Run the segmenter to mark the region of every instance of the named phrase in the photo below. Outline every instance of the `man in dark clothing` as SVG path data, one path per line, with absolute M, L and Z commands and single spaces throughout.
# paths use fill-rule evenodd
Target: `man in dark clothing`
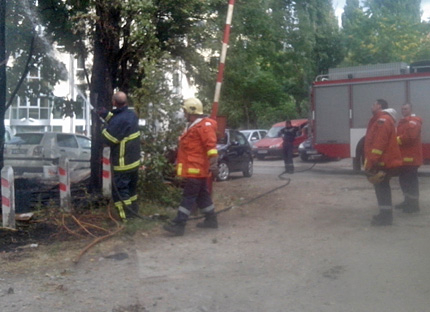
M 285 172 L 290 173 L 294 173 L 293 154 L 294 145 L 293 144 L 298 132 L 299 128 L 297 127 L 293 127 L 291 122 L 290 120 L 286 120 L 286 127 L 280 130 L 279 135 L 280 136 L 282 136 L 283 140 L 283 156 L 285 167 Z
M 134 112 L 128 109 L 127 98 L 125 92 L 118 92 L 113 95 L 112 102 L 114 109 L 105 116 L 106 126 L 102 133 L 103 142 L 111 148 L 111 163 L 113 167 L 113 176 L 112 195 L 115 205 L 122 220 L 124 221 L 128 218 L 135 217 L 138 212 L 137 195 L 138 169 L 140 165 L 140 133 L 138 125 L 138 118 Z

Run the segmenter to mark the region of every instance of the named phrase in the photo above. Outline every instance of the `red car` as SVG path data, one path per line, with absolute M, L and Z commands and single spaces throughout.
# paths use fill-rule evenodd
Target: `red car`
M 260 160 L 264 159 L 264 158 L 269 156 L 282 157 L 283 144 L 283 140 L 279 133 L 281 129 L 285 127 L 285 121 L 282 121 L 273 125 L 265 137 L 256 143 L 254 144 L 255 152 L 255 156 Z M 298 146 L 304 141 L 308 138 L 308 130 L 307 132 L 308 119 L 298 119 L 294 120 L 291 120 L 293 127 L 298 127 L 299 131 L 297 132 L 297 136 L 294 141 L 294 154 L 298 154 Z

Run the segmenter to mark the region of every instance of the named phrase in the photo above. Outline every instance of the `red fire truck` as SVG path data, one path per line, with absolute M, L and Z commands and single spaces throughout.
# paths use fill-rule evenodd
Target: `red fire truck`
M 313 84 L 311 96 L 312 126 L 314 148 L 320 153 L 326 156 L 336 158 L 353 158 L 353 170 L 360 170 L 363 159 L 364 138 L 368 121 L 371 117 L 371 106 L 378 99 L 384 99 L 388 102 L 390 107 L 396 109 L 398 119 L 401 118 L 400 108 L 403 103 L 411 103 L 416 114 L 423 118 L 422 138 L 424 159 L 430 160 L 430 61 L 424 61 L 411 64 L 401 63 L 378 64 L 374 65 L 343 68 L 330 69 L 328 75 L 318 76 Z

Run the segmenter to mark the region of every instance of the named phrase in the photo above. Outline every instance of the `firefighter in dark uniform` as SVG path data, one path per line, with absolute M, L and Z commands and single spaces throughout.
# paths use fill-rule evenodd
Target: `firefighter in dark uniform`
M 140 163 L 140 133 L 138 123 L 138 118 L 134 112 L 128 108 L 127 97 L 124 92 L 118 92 L 113 95 L 112 100 L 113 110 L 104 116 L 106 122 L 106 126 L 102 133 L 103 142 L 111 148 L 111 163 L 113 167 L 113 175 L 112 196 L 120 217 L 124 221 L 129 218 L 135 217 L 138 213 L 137 194 L 138 170 Z
M 283 140 L 283 157 L 285 168 L 285 172 L 288 173 L 294 173 L 293 154 L 294 145 L 293 144 L 298 132 L 299 128 L 297 127 L 293 127 L 291 121 L 287 119 L 286 122 L 286 127 L 280 130 L 279 135 L 280 136 L 282 136 Z
M 186 129 L 181 136 L 179 140 L 178 152 L 176 164 L 177 175 L 185 179 L 183 193 L 181 202 L 179 206 L 177 215 L 171 224 L 166 224 L 163 228 L 167 231 L 176 236 L 182 236 L 185 230 L 185 226 L 195 204 L 205 216 L 204 221 L 196 225 L 201 228 L 218 228 L 218 224 L 214 207 L 208 187 L 208 178 L 217 175 L 218 165 L 218 152 L 216 146 L 217 139 L 216 135 L 217 125 L 216 121 L 203 115 L 203 107 L 201 101 L 196 98 L 191 98 L 184 101 L 183 109 L 188 123 Z
M 382 99 L 378 99 L 372 106 L 373 117 L 369 121 L 365 138 L 365 145 L 364 149 L 365 155 L 365 160 L 364 167 L 369 180 L 374 186 L 375 191 L 379 208 L 379 213 L 373 217 L 371 224 L 376 226 L 387 225 L 391 225 L 393 220 L 392 209 L 392 203 L 390 183 L 390 178 L 397 173 L 398 169 L 402 165 L 400 152 L 397 141 L 395 123 L 395 110 L 389 109 L 386 101 Z
M 399 181 L 404 197 L 404 201 L 400 204 L 395 206 L 396 209 L 401 209 L 406 213 L 419 212 L 419 195 L 418 172 L 418 168 L 422 165 L 423 161 L 422 152 L 421 133 L 422 119 L 414 114 L 412 114 L 412 109 L 411 104 L 408 103 L 403 105 L 401 109 L 403 117 L 399 122 L 397 129 L 397 138 L 402 158 L 403 164 L 400 171 Z

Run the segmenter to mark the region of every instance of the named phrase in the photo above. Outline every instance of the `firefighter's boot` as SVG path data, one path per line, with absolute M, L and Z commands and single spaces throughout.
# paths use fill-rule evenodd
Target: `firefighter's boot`
M 397 205 L 395 205 L 395 209 L 402 210 L 406 207 L 408 203 L 407 204 L 406 198 L 403 202 Z
M 204 221 L 202 222 L 197 223 L 197 225 L 196 226 L 200 228 L 210 228 L 214 229 L 218 228 L 217 216 L 213 213 L 214 214 L 206 215 Z
M 163 227 L 163 229 L 172 234 L 175 236 L 183 236 L 185 231 L 185 223 L 181 222 L 173 222 L 169 224 L 165 224 Z
M 407 204 L 403 208 L 403 212 L 406 213 L 412 213 L 419 212 L 420 208 L 419 209 L 419 204 L 418 199 L 410 199 Z
M 376 226 L 385 226 L 392 225 L 393 219 L 393 217 L 392 210 L 380 210 L 380 213 L 372 218 L 371 225 Z
M 285 173 L 293 174 L 294 172 L 294 165 L 292 164 L 285 164 Z

